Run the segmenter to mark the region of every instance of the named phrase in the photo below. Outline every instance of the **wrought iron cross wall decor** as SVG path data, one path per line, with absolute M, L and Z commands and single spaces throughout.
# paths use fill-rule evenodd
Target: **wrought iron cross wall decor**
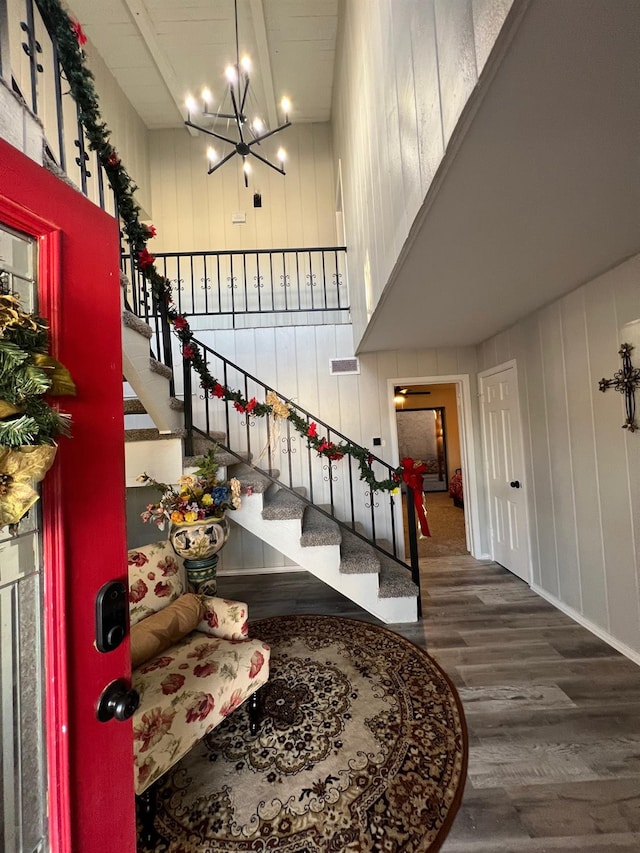
M 619 352 L 622 359 L 622 368 L 614 374 L 612 379 L 601 379 L 599 383 L 599 389 L 604 392 L 611 387 L 625 395 L 626 420 L 622 427 L 632 432 L 637 430 L 638 426 L 635 420 L 636 407 L 635 402 L 635 391 L 640 385 L 640 368 L 632 366 L 630 353 L 634 348 L 631 344 L 622 343 Z

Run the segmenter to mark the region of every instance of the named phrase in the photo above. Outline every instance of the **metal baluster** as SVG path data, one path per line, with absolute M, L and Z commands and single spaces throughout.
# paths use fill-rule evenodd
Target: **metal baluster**
M 301 291 L 300 282 L 299 259 L 299 253 L 297 252 L 295 253 L 296 269 L 296 276 L 298 295 L 298 310 L 301 310 Z
M 190 255 L 189 258 L 190 273 L 191 287 L 191 314 L 195 311 L 196 306 L 195 289 L 194 262 L 193 255 Z
M 203 254 L 203 271 L 204 277 L 203 282 L 204 286 L 205 306 L 205 314 L 209 314 L 208 303 L 208 291 L 211 289 L 210 284 L 210 278 L 208 277 L 207 262 L 207 258 L 206 254 Z
M 192 395 L 192 381 L 191 364 L 188 359 L 183 358 L 183 387 L 184 409 L 184 425 L 186 433 L 184 440 L 184 455 L 189 457 L 194 455 L 193 442 L 193 418 Z M 205 394 L 205 409 L 208 413 L 208 406 L 207 397 Z
M 244 304 L 245 312 L 249 311 L 248 291 L 247 280 L 246 255 L 244 253 L 242 256 L 243 277 L 244 295 Z
M 351 456 L 348 456 L 348 464 L 349 486 L 350 514 L 351 512 L 351 526 L 352 530 L 355 530 L 355 512 L 354 499 L 353 476 L 353 471 L 352 466 L 353 460 Z
M 419 588 L 420 583 L 418 555 L 417 532 L 416 528 L 417 524 L 413 491 L 409 486 L 406 490 L 407 516 L 410 553 L 411 576 L 413 581 Z M 421 616 L 421 599 L 418 595 L 418 615 Z
M 86 164 L 89 159 L 89 155 L 86 152 L 85 148 L 84 131 L 80 116 L 80 110 L 76 104 L 78 138 L 74 141 L 74 145 L 78 148 L 78 156 L 74 159 L 80 170 L 80 180 L 82 193 L 87 196 L 87 178 L 91 177 L 91 173 L 87 169 Z
M 27 34 L 27 43 L 22 42 L 22 47 L 25 53 L 29 58 L 31 93 L 31 107 L 34 114 L 38 115 L 37 102 L 37 74 L 43 72 L 43 67 L 37 58 L 37 54 L 42 54 L 42 48 L 35 38 L 35 26 L 34 17 L 33 0 L 26 0 L 26 13 L 27 21 L 20 24 L 21 29 Z
M 326 268 L 325 256 L 325 252 L 323 249 L 321 254 L 322 268 L 322 276 L 324 295 L 324 306 L 326 310 L 328 308 L 327 293 Z
M 52 44 L 54 68 L 54 85 L 56 108 L 57 131 L 59 151 L 59 164 L 63 172 L 66 172 L 66 151 L 64 141 L 64 121 L 62 100 L 61 79 L 62 68 L 59 61 L 57 43 L 55 39 L 52 39 Z
M 217 282 L 218 298 L 218 313 L 222 315 L 221 283 L 220 266 L 220 255 L 216 253 Z

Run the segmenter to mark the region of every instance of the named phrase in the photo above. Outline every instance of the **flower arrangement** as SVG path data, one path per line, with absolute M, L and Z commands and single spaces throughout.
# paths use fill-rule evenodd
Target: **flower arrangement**
M 217 446 L 196 461 L 198 467 L 194 474 L 181 476 L 176 487 L 156 481 L 145 472 L 137 478 L 138 482 L 154 487 L 161 493 L 160 500 L 147 506 L 141 517 L 144 522 L 154 522 L 162 530 L 167 520 L 176 524 L 193 522 L 219 516 L 226 510 L 239 508 L 241 501 L 241 484 L 235 477 L 227 481 L 218 480 L 220 464 L 216 461 Z

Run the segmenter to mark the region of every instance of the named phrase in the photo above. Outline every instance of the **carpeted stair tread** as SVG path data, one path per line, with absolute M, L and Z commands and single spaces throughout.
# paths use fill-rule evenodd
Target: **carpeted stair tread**
M 410 568 L 405 569 L 391 560 L 382 558 L 381 562 L 378 594 L 380 598 L 415 597 L 418 595 L 418 587 L 412 582 Z
M 264 520 L 281 520 L 302 519 L 307 505 L 295 495 L 285 489 L 280 489 L 274 494 L 268 494 L 265 498 L 265 504 L 261 514 Z M 296 491 L 304 492 L 305 490 L 300 489 Z
M 227 437 L 225 432 L 221 431 L 212 431 L 206 436 L 194 434 L 193 439 L 193 447 L 195 455 L 202 455 L 208 452 L 214 444 L 225 444 Z
M 125 441 L 131 441 L 167 440 L 169 439 L 182 438 L 186 435 L 186 430 L 178 430 L 168 433 L 160 433 L 157 428 L 144 428 L 142 429 L 127 429 L 124 431 L 125 435 Z
M 340 572 L 347 574 L 370 573 L 380 573 L 380 560 L 376 551 L 361 540 L 356 537 L 350 536 L 343 536 L 341 548 L 341 555 Z
M 303 547 L 333 545 L 340 545 L 342 538 L 340 527 L 331 519 L 311 507 L 307 506 L 304 513 L 300 543 Z
M 147 413 L 145 408 L 141 401 L 137 398 L 130 398 L 124 400 L 124 414 L 145 414 Z
M 175 397 L 171 397 L 169 401 L 169 409 L 176 411 L 184 411 L 184 401 L 180 399 Z
M 233 476 L 239 480 L 244 491 L 249 488 L 253 494 L 264 494 L 274 482 L 267 476 L 249 466 L 238 464 L 233 470 L 228 472 L 229 476 Z M 280 473 L 277 469 L 270 472 L 272 477 L 277 479 Z
M 125 308 L 122 313 L 122 321 L 124 326 L 135 331 L 150 340 L 153 335 L 153 330 L 146 322 Z
M 170 380 L 173 375 L 171 368 L 165 365 L 152 357 L 150 357 L 149 362 L 150 370 L 153 372 Z

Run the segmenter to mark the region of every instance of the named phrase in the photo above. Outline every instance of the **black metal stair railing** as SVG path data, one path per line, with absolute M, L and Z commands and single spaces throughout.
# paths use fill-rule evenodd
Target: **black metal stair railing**
M 327 322 L 341 322 L 349 319 L 349 303 L 346 276 L 346 247 L 341 247 L 294 248 L 154 253 L 156 268 L 172 284 L 172 300 L 177 312 L 191 317 L 210 316 L 229 318 L 231 328 L 235 328 L 241 315 L 310 314 L 324 314 Z M 148 289 L 148 281 L 135 267 L 132 258 L 125 254 L 122 258 L 122 268 L 129 281 L 128 300 L 134 312 L 152 325 L 155 313 Z
M 403 539 L 399 529 L 402 524 L 402 502 L 399 495 L 373 489 L 361 478 L 357 461 L 348 454 L 336 462 L 316 453 L 287 418 L 259 417 L 236 411 L 235 403 L 194 389 L 193 369 L 189 360 L 183 359 L 183 388 L 185 407 L 185 454 L 193 455 L 194 436 L 213 437 L 221 433 L 226 437 L 224 441 L 216 440 L 227 451 L 283 488 L 296 494 L 299 499 L 373 547 L 381 556 L 386 557 L 408 571 L 419 590 L 419 578 L 415 516 L 410 491 L 407 497 L 410 560 L 408 565 L 401 554 Z M 239 391 L 246 400 L 264 401 L 269 392 L 275 392 L 307 425 L 315 424 L 317 433 L 329 442 L 353 444 L 345 435 L 201 342 L 194 341 L 201 350 L 207 369 L 223 386 Z M 383 460 L 368 454 L 377 481 L 391 479 L 395 469 Z

